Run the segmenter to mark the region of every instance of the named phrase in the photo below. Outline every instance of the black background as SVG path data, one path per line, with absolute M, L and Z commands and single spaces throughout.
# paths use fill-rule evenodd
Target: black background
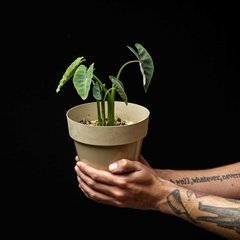
M 152 238 L 170 238 L 176 235 L 188 239 L 218 239 L 215 235 L 204 231 L 179 219 L 156 212 L 117 208 L 93 202 L 85 197 L 78 188 L 74 168 L 75 149 L 68 135 L 65 114 L 68 108 L 81 102 L 71 84 L 67 84 L 61 92 L 56 94 L 55 90 L 65 69 L 74 58 L 84 55 L 89 63 L 95 62 L 96 71 L 101 78 L 115 73 L 120 65 L 132 56 L 126 46 L 132 46 L 137 42 L 143 44 L 150 52 L 155 63 L 155 74 L 147 95 L 143 92 L 141 84 L 133 79 L 139 76 L 138 69 L 129 67 L 123 76 L 129 101 L 145 105 L 151 110 L 149 133 L 144 141 L 143 154 L 152 166 L 158 168 L 191 169 L 207 168 L 238 161 L 240 157 L 239 148 L 240 141 L 239 114 L 240 108 L 239 85 L 239 16 L 236 5 L 229 1 L 224 3 L 207 1 L 167 1 L 139 3 L 138 1 L 79 1 L 75 3 L 64 2 L 51 5 L 35 2 L 31 4 L 18 3 L 7 7 L 9 21 L 3 28 L 2 40 L 7 66 L 3 71 L 7 76 L 2 79 L 2 121 L 4 125 L 2 131 L 2 170 L 6 180 L 6 213 L 5 222 L 14 228 L 9 234 L 16 232 L 25 236 L 32 236 L 40 234 L 44 236 L 68 234 L 68 238 L 81 236 L 114 237 L 140 237 L 144 234 Z

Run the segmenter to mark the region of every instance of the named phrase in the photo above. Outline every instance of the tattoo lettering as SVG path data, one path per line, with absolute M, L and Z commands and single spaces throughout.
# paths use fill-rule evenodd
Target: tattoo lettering
M 196 223 L 195 221 L 190 215 L 184 206 L 181 199 L 180 193 L 181 192 L 177 189 L 172 192 L 172 193 L 167 196 L 167 202 L 172 211 L 177 215 L 184 215 L 188 218 L 187 219 L 194 223 Z
M 181 179 L 174 179 L 176 180 L 171 179 L 169 180 L 173 183 L 179 185 L 190 185 L 202 183 L 215 182 L 219 181 L 221 182 L 229 180 L 239 178 L 240 180 L 240 173 L 237 173 L 233 174 L 218 175 L 212 176 L 204 176 L 191 178 L 185 177 Z
M 231 229 L 235 231 L 239 234 L 240 234 L 240 208 L 228 208 L 218 207 L 207 205 L 203 205 L 200 201 L 199 206 L 199 210 L 211 213 L 213 213 L 217 216 L 204 216 L 198 217 L 197 216 L 196 221 L 200 221 L 211 222 L 216 224 L 221 227 Z

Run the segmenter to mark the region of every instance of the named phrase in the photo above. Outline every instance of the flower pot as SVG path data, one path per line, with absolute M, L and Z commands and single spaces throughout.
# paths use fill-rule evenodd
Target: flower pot
M 110 126 L 93 126 L 80 123 L 80 121 L 84 119 L 89 120 L 93 120 L 97 119 L 97 114 L 96 101 L 75 106 L 68 110 L 66 114 L 69 134 L 74 142 L 77 154 L 80 160 L 96 168 L 106 170 L 108 169 L 108 165 L 113 162 L 120 159 L 125 158 L 133 160 L 137 160 L 141 151 L 142 143 L 144 138 L 147 134 L 148 130 L 149 115 L 150 113 L 148 109 L 140 105 L 132 103 L 125 104 L 124 102 L 116 101 L 115 104 L 115 112 L 117 117 L 132 122 L 130 125 Z

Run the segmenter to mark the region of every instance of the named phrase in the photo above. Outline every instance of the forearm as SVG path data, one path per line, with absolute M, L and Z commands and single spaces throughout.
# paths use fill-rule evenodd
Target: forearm
M 158 210 L 164 213 L 174 215 L 200 227 L 228 239 L 240 239 L 240 201 L 236 200 L 231 200 L 212 195 L 208 195 L 195 191 L 189 190 L 185 188 L 178 186 L 174 186 L 164 188 L 162 189 L 166 189 L 161 193 L 161 200 L 158 205 Z
M 240 200 L 240 162 L 238 162 L 233 164 L 222 167 L 212 168 L 213 169 L 195 170 L 155 170 L 161 178 L 168 180 L 177 185 L 185 187 L 189 189 L 195 190 L 203 192 L 210 194 L 217 195 L 222 197 L 238 199 Z

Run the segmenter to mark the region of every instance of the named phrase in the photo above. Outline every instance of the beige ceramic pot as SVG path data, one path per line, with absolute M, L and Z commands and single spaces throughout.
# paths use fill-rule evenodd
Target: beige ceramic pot
M 119 126 L 91 126 L 80 123 L 81 119 L 92 120 L 97 119 L 96 102 L 87 103 L 76 106 L 68 110 L 66 115 L 67 119 L 69 135 L 73 139 L 77 154 L 81 161 L 85 162 L 94 167 L 100 169 L 107 170 L 109 164 L 117 160 L 124 158 L 135 160 L 137 160 L 141 151 L 142 143 L 144 138 L 147 134 L 148 130 L 149 116 L 150 113 L 148 109 L 140 105 L 132 103 L 124 104 L 126 103 L 115 101 L 115 112 L 117 117 L 133 123 L 129 125 Z

